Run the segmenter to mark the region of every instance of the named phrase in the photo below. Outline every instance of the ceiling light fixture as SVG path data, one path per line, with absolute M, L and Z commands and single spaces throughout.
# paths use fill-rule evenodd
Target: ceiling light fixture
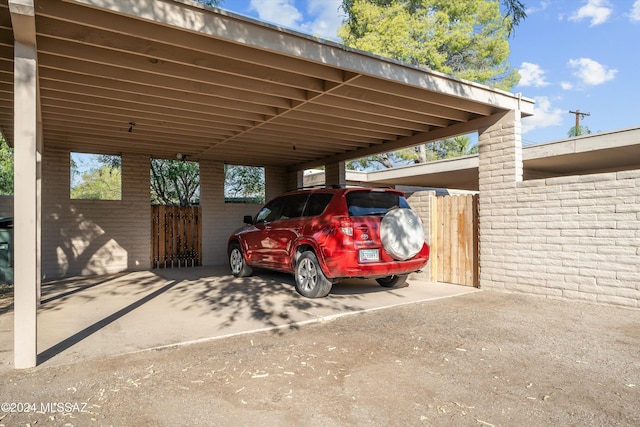
M 131 133 L 133 132 L 134 128 L 136 125 L 136 123 L 132 121 L 129 122 L 130 128 L 129 126 L 128 132 Z

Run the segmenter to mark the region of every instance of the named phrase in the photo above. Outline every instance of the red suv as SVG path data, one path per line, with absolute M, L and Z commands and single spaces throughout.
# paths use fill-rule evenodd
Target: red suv
M 425 266 L 429 258 L 429 248 L 424 239 L 424 231 L 420 218 L 409 206 L 402 192 L 390 189 L 364 188 L 323 189 L 299 190 L 287 193 L 268 202 L 255 217 L 244 216 L 245 226 L 235 231 L 228 240 L 228 254 L 232 274 L 237 277 L 252 275 L 252 267 L 267 268 L 291 273 L 295 275 L 296 289 L 301 295 L 313 298 L 326 296 L 330 292 L 332 284 L 346 278 L 374 278 L 383 287 L 399 287 L 404 284 L 409 273 L 417 271 Z

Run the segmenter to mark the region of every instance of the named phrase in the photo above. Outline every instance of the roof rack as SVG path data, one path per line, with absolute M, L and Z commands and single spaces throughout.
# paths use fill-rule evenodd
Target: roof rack
M 334 189 L 347 188 L 347 186 L 346 185 L 336 184 L 315 184 L 317 185 L 304 186 L 293 189 L 286 190 L 288 191 L 292 191 L 310 189 Z

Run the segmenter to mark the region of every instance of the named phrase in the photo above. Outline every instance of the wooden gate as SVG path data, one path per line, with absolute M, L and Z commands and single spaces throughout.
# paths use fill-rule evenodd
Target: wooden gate
M 431 244 L 431 280 L 441 282 L 451 283 L 479 287 L 478 230 L 478 195 L 469 194 L 431 198 L 430 214 Z
M 151 206 L 151 246 L 151 264 L 153 268 L 193 267 L 202 265 L 202 241 L 201 208 L 197 206 Z

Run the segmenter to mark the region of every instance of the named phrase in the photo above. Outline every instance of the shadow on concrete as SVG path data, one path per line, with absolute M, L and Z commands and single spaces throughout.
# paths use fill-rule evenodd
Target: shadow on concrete
M 256 331 L 268 331 L 275 336 L 281 336 L 309 322 L 325 321 L 339 316 L 456 295 L 477 291 L 473 288 L 411 280 L 408 288 L 390 289 L 381 287 L 373 280 L 347 280 L 334 286 L 327 298 L 307 299 L 296 292 L 293 275 L 258 269 L 252 277 L 234 278 L 226 266 L 137 271 L 106 276 L 73 277 L 43 284 L 43 302 L 38 310 L 38 348 L 46 349 L 38 354 L 38 364 L 63 364 L 130 352 L 214 339 Z M 9 310 L 0 316 L 0 340 L 12 343 L 13 313 Z M 11 366 L 11 347 L 0 353 L 0 366 Z
M 353 283 L 335 285 L 332 294 L 337 298 L 309 299 L 301 296 L 295 290 L 294 278 L 288 274 L 258 269 L 253 277 L 235 278 L 222 267 L 203 268 L 160 269 L 146 272 L 122 273 L 105 276 L 74 277 L 48 282 L 42 286 L 43 298 L 39 312 L 51 319 L 51 325 L 64 320 L 69 323 L 66 333 L 71 333 L 69 328 L 80 325 L 81 329 L 67 337 L 59 336 L 59 341 L 38 354 L 37 360 L 40 365 L 73 347 L 127 315 L 132 315 L 144 305 L 156 299 L 164 316 L 153 321 L 159 325 L 167 322 L 166 329 L 183 321 L 185 329 L 192 328 L 202 321 L 198 318 L 215 316 L 217 330 L 222 331 L 237 327 L 238 323 L 245 324 L 251 329 L 270 329 L 274 334 L 283 335 L 287 330 L 298 329 L 298 321 L 321 316 L 312 312 L 323 313 L 329 311 L 336 313 L 355 311 L 362 309 L 356 302 L 366 293 L 388 291 L 377 285 Z M 92 323 L 82 328 L 88 316 L 82 316 L 81 310 L 88 310 L 91 314 Z M 123 321 L 130 327 L 145 327 L 145 322 Z M 126 306 L 116 309 L 117 304 L 114 300 L 126 302 Z M 177 310 L 185 314 L 174 323 Z M 46 333 L 47 327 L 46 323 L 39 331 Z M 157 334 L 158 330 L 147 330 L 151 334 Z M 158 344 L 172 344 L 169 342 L 158 342 Z M 96 315 L 103 317 L 96 321 Z M 352 297 L 345 301 L 344 296 Z
M 46 304 L 56 300 L 61 299 L 100 285 L 109 283 L 113 280 L 124 276 L 127 273 L 120 273 L 95 279 L 79 278 L 73 278 L 42 284 L 42 295 L 41 304 Z
M 46 361 L 91 335 L 136 309 L 160 295 L 166 292 L 178 284 L 179 282 L 174 281 L 153 292 L 95 323 L 85 328 L 44 351 L 37 356 L 37 363 L 40 364 Z M 96 286 L 101 283 L 97 283 L 92 286 Z M 78 293 L 81 289 L 74 291 Z
M 300 319 L 295 313 L 308 313 L 319 310 L 331 310 L 337 312 L 354 311 L 362 308 L 355 303 L 362 298 L 362 294 L 384 290 L 379 286 L 349 287 L 341 284 L 335 285 L 329 297 L 317 299 L 306 298 L 296 293 L 294 278 L 289 274 L 257 269 L 252 277 L 235 278 L 223 269 L 217 269 L 215 275 L 211 275 L 211 271 L 194 269 L 187 272 L 183 269 L 155 271 L 166 280 L 176 280 L 179 274 L 184 282 L 172 292 L 174 304 L 186 311 L 192 310 L 197 306 L 206 305 L 208 313 L 222 313 L 219 329 L 230 328 L 235 322 L 250 320 L 259 321 L 265 328 L 280 327 L 285 323 L 289 323 L 291 329 L 298 329 L 297 323 Z M 273 329 L 273 334 L 281 334 L 285 332 L 281 329 Z M 351 297 L 349 298 L 331 298 L 339 295 Z

